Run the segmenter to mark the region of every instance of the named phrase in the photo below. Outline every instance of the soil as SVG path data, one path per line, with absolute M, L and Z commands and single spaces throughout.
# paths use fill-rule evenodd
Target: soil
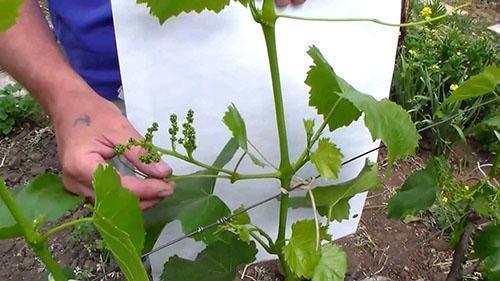
M 46 117 L 42 117 L 33 123 L 28 123 L 17 129 L 10 137 L 6 137 L 0 140 L 0 175 L 10 187 L 23 185 L 29 182 L 37 175 L 43 173 L 59 173 L 59 165 L 56 152 L 55 135 Z M 83 274 L 87 271 L 92 274 L 101 274 L 103 269 L 97 265 L 107 264 L 102 261 L 107 259 L 106 253 L 99 250 L 93 242 L 97 237 L 94 231 L 82 239 L 72 238 L 71 232 L 66 231 L 55 236 L 50 242 L 50 248 L 56 260 L 66 267 L 76 269 Z M 27 281 L 40 280 L 43 275 L 43 267 L 22 239 L 0 240 L 0 280 Z M 81 207 L 68 214 L 60 221 L 69 220 L 88 215 L 88 210 Z
M 468 3 L 470 4 L 462 9 L 466 14 L 479 21 L 488 25 L 493 25 L 500 22 L 500 5 L 498 1 L 494 0 L 472 0 L 468 1 L 452 0 L 443 0 L 444 3 L 448 4 L 451 8 L 460 5 L 464 3 Z

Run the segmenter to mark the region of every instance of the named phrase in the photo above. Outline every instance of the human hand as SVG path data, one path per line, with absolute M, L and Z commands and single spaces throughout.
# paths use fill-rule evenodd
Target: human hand
M 278 7 L 282 7 L 287 6 L 291 4 L 295 6 L 296 5 L 300 5 L 304 3 L 306 1 L 304 0 L 275 0 Z
M 115 157 L 114 149 L 115 145 L 121 143 L 126 143 L 130 137 L 138 139 L 142 138 L 114 104 L 93 93 L 85 95 L 87 99 L 75 101 L 66 105 L 64 109 L 53 118 L 56 132 L 56 138 L 58 146 L 58 151 L 63 173 L 62 179 L 65 186 L 71 192 L 92 198 L 94 194 L 92 187 L 92 176 L 97 166 Z M 153 206 L 161 201 L 165 197 L 170 196 L 173 192 L 176 185 L 172 182 L 165 183 L 162 178 L 172 175 L 172 169 L 163 162 L 147 165 L 137 160 L 144 151 L 140 148 L 136 147 L 126 151 L 124 155 L 131 164 L 151 178 L 143 179 L 133 176 L 121 176 L 121 184 L 139 197 L 141 208 L 145 209 Z

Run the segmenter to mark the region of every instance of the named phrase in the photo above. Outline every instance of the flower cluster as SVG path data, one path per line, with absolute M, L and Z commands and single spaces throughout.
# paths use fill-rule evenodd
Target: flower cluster
M 169 129 L 170 138 L 171 142 L 172 150 L 175 151 L 176 149 L 177 135 L 179 129 L 177 121 L 177 116 L 176 114 L 172 114 L 170 117 L 171 126 Z
M 192 157 L 192 154 L 197 147 L 196 144 L 196 132 L 193 126 L 194 120 L 194 110 L 190 109 L 187 114 L 186 118 L 186 122 L 182 125 L 183 129 L 182 134 L 183 132 L 183 138 L 178 139 L 178 143 L 183 145 L 189 157 Z
M 126 150 L 130 149 L 135 146 L 139 146 L 146 150 L 146 153 L 139 156 L 139 160 L 143 163 L 147 164 L 156 163 L 161 160 L 161 156 L 157 149 L 153 144 L 154 133 L 158 131 L 159 127 L 158 123 L 154 122 L 150 128 L 148 128 L 143 140 L 137 140 L 131 137 L 126 144 L 119 144 L 115 146 L 114 151 L 116 156 L 122 155 Z
M 426 6 L 420 11 L 420 15 L 424 20 L 428 21 L 431 20 L 433 11 L 432 12 L 432 8 L 430 6 Z

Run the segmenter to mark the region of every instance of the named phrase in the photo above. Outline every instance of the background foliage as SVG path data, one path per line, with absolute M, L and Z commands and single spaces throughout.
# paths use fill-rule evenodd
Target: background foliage
M 33 99 L 31 95 L 25 95 L 21 94 L 22 85 L 18 84 L 10 84 L 0 90 L 0 136 L 8 135 L 17 126 L 33 118 L 36 114 L 41 112 L 41 109 L 37 102 Z
M 454 88 L 470 77 L 478 73 L 487 66 L 500 63 L 500 52 L 498 46 L 498 35 L 486 29 L 485 24 L 466 15 L 456 13 L 439 21 L 409 29 L 397 64 L 393 83 L 394 89 L 394 99 L 407 110 L 411 113 L 413 120 L 420 126 L 428 125 L 458 111 L 480 103 L 484 98 L 473 99 L 457 104 L 442 106 L 443 101 L 449 96 Z M 440 126 L 430 131 L 426 137 L 435 151 L 439 153 L 445 151 L 452 142 L 465 135 L 464 131 L 470 134 L 474 134 L 471 128 L 492 113 L 500 110 L 497 103 L 489 106 L 473 110 L 456 119 L 449 125 Z M 416 0 L 411 0 L 409 20 L 422 20 L 427 15 L 422 11 L 426 7 L 431 7 L 433 17 L 446 11 L 440 1 L 433 1 L 426 4 Z M 481 139 L 482 144 L 487 140 Z

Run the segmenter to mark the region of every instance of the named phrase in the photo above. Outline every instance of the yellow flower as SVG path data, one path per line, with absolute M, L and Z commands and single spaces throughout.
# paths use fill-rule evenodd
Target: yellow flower
M 466 191 L 469 191 L 470 187 L 469 189 L 469 186 L 465 185 L 465 187 L 464 187 Z
M 448 198 L 446 197 L 444 197 L 440 200 L 445 204 L 448 202 Z
M 415 50 L 411 49 L 408 51 L 410 55 L 415 56 L 417 55 L 417 52 Z
M 429 6 L 425 6 L 420 12 L 420 16 L 426 20 L 427 22 L 430 18 L 431 20 L 432 12 L 432 8 Z
M 458 89 L 459 86 L 456 84 L 451 84 L 450 86 L 450 90 L 452 91 L 456 91 L 454 90 Z

